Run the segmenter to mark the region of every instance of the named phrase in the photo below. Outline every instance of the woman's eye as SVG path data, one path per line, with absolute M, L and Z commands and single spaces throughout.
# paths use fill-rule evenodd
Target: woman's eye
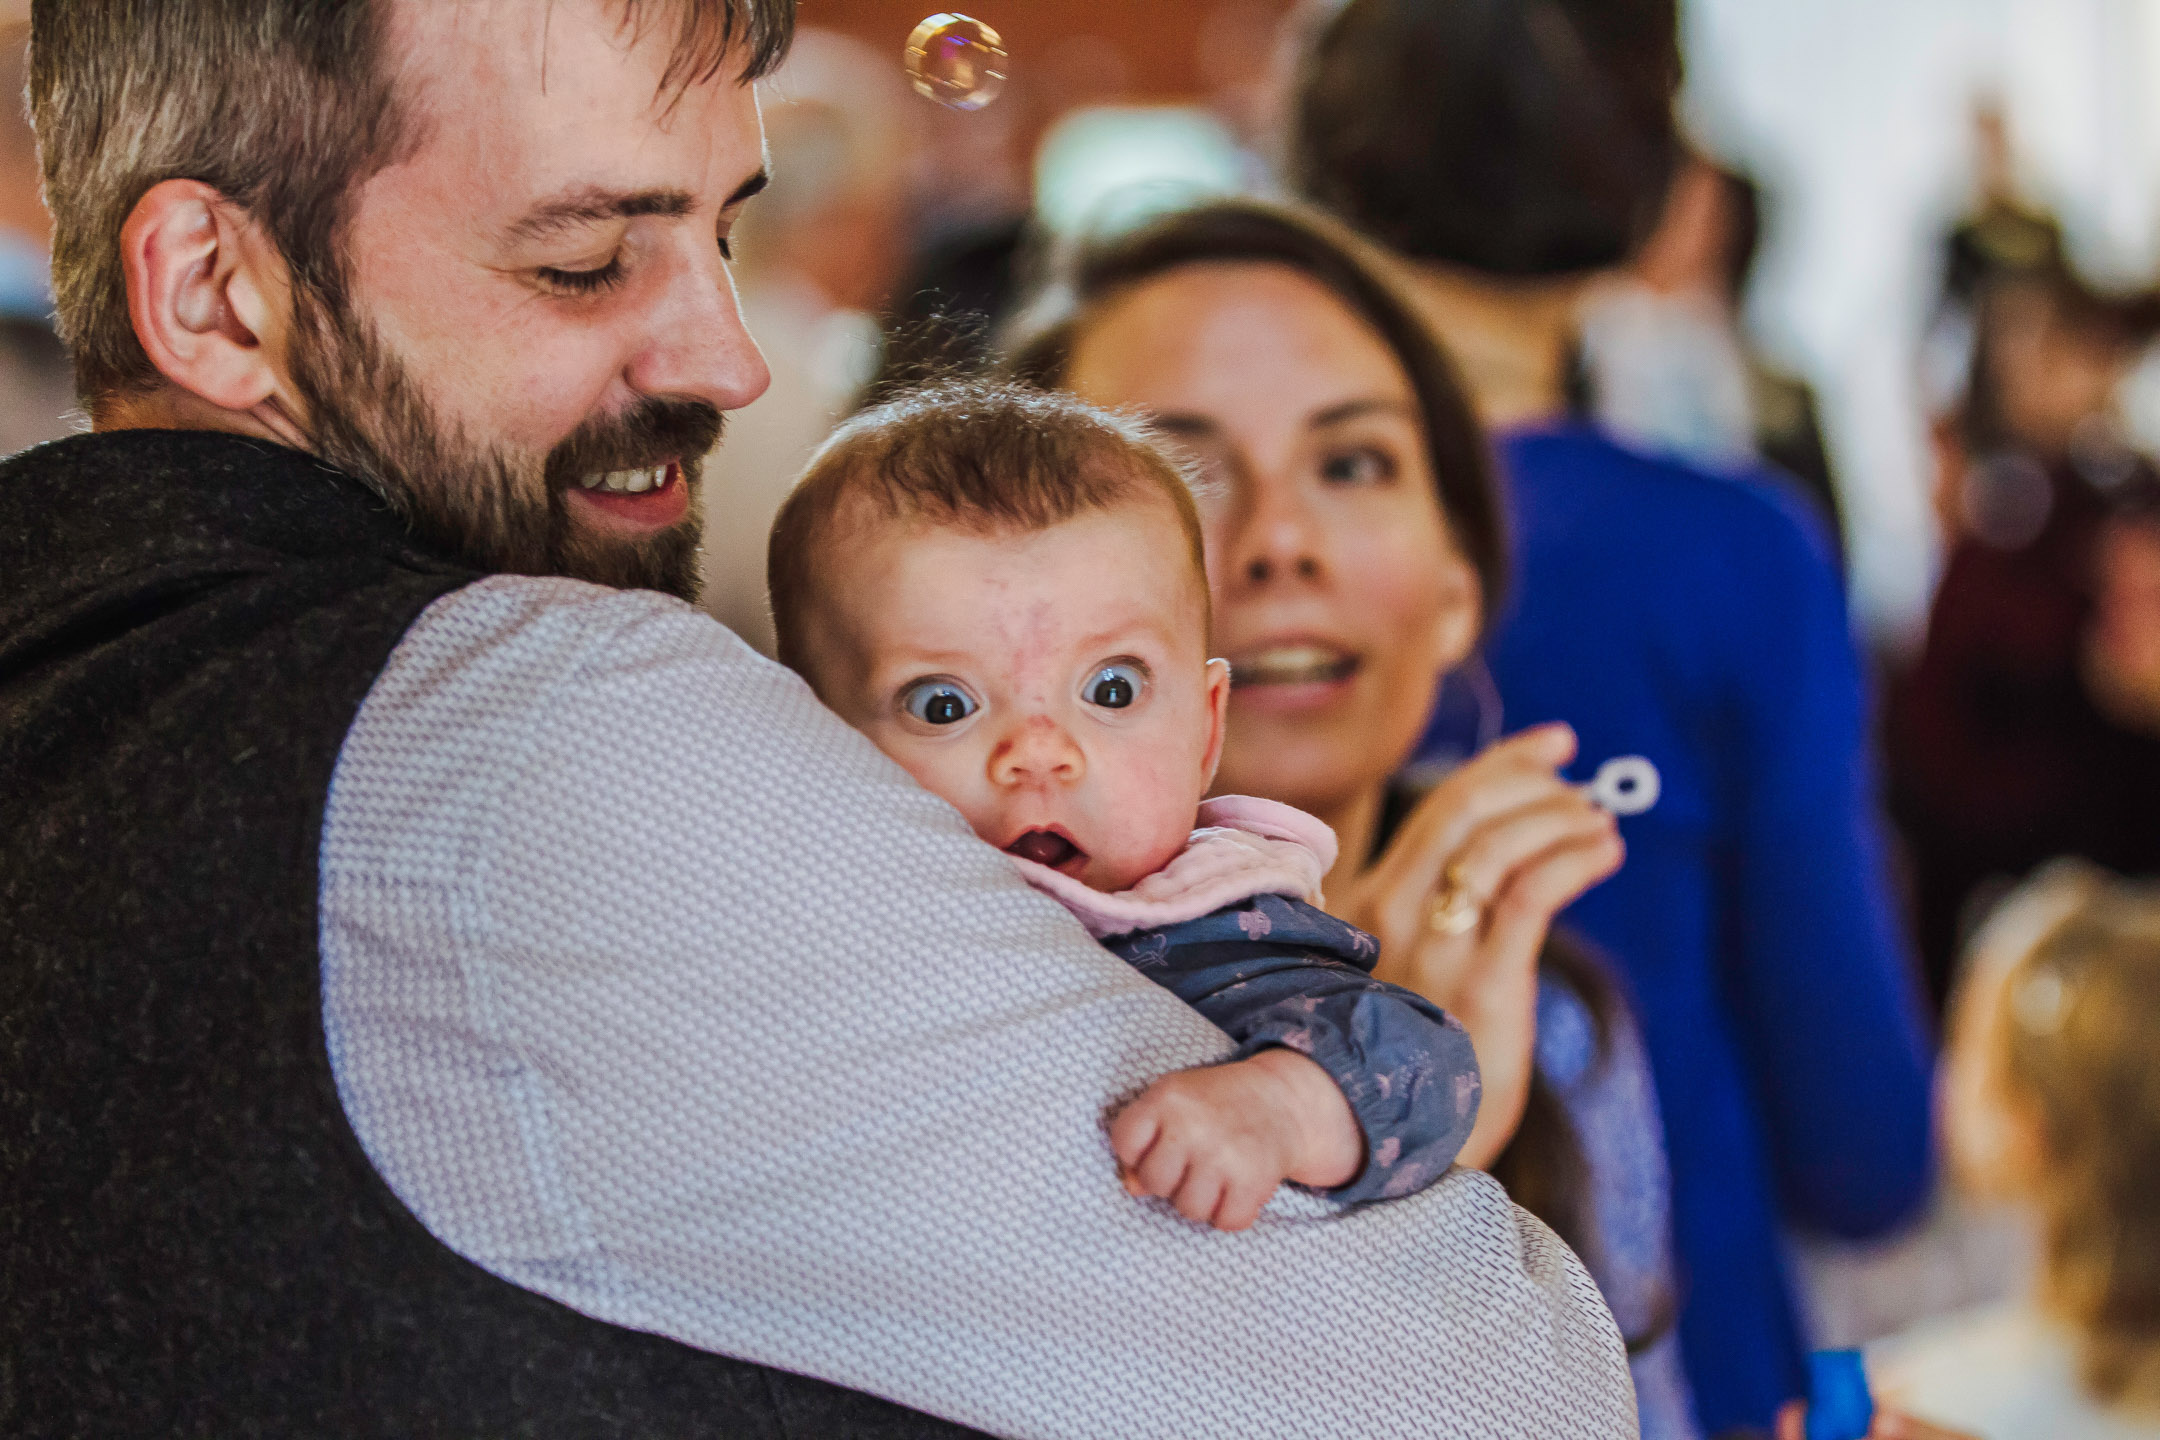
M 1130 707 L 1138 699 L 1143 681 L 1140 674 L 1134 667 L 1125 665 L 1111 665 L 1099 670 L 1088 683 L 1085 693 L 1088 703 L 1106 709 L 1121 709 Z
M 1322 478 L 1331 484 L 1355 484 L 1381 482 L 1392 478 L 1396 468 L 1391 457 L 1373 449 L 1359 449 L 1328 456 L 1321 464 Z
M 906 691 L 902 698 L 902 707 L 915 719 L 931 726 L 948 726 L 966 719 L 979 709 L 979 703 L 960 686 L 950 681 L 920 682 Z

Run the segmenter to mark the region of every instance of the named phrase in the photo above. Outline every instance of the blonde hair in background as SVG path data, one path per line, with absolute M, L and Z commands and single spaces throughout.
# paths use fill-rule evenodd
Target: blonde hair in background
M 2042 1302 L 2077 1332 L 2083 1382 L 2105 1404 L 2160 1411 L 2160 884 L 2126 882 L 2081 861 L 2060 861 L 2046 868 L 2008 901 L 1981 937 L 1961 1008 L 1976 1007 L 1977 1032 L 1961 1030 L 1961 1045 L 1978 1049 L 1988 1097 L 2005 1115 L 1965 1126 L 1953 1137 L 1965 1160 L 2002 1161 L 2014 1151 L 2011 1134 L 2027 1139 L 2012 1187 L 2035 1206 L 2043 1230 Z

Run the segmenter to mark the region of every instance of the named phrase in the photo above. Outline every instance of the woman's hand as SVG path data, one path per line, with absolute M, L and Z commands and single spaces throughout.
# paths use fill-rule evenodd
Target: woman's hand
M 1974 1437 L 1928 1425 L 1896 1412 L 1878 1409 L 1866 1440 L 1976 1440 Z M 1805 1440 L 1806 1406 L 1795 1401 L 1781 1410 L 1777 1424 L 1777 1440 Z
M 1539 727 L 1497 743 L 1461 767 L 1422 801 L 1381 856 L 1351 883 L 1330 889 L 1330 909 L 1379 938 L 1381 949 L 1376 977 L 1415 991 L 1449 1011 L 1470 1031 L 1484 1088 L 1479 1115 L 1458 1163 L 1484 1169 L 1501 1153 L 1519 1124 L 1533 1069 L 1537 960 L 1554 914 L 1618 869 L 1625 853 L 1614 820 L 1556 772 L 1577 753 L 1573 731 L 1558 724 Z M 1443 934 L 1432 921 L 1436 905 L 1454 889 L 1467 926 L 1459 934 Z

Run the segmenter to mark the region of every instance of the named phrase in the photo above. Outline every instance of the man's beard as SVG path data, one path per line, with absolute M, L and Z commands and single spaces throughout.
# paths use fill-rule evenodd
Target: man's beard
M 695 601 L 702 522 L 697 490 L 703 457 L 717 442 L 724 424 L 720 410 L 702 401 L 647 397 L 620 415 L 594 415 L 543 458 L 480 443 L 436 412 L 410 371 L 366 321 L 325 296 L 296 293 L 293 374 L 309 409 L 316 454 L 373 487 L 404 517 L 422 541 L 486 572 L 566 576 L 617 588 L 657 590 Z M 654 468 L 674 460 L 690 503 L 685 521 L 637 539 L 578 524 L 569 507 L 568 491 L 589 475 Z

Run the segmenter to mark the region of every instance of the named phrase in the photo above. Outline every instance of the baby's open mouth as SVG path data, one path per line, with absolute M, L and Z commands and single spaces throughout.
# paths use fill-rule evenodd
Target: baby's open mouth
M 1087 854 L 1067 837 L 1052 830 L 1038 829 L 1028 831 L 1005 847 L 1006 853 L 1061 871 L 1087 859 Z

